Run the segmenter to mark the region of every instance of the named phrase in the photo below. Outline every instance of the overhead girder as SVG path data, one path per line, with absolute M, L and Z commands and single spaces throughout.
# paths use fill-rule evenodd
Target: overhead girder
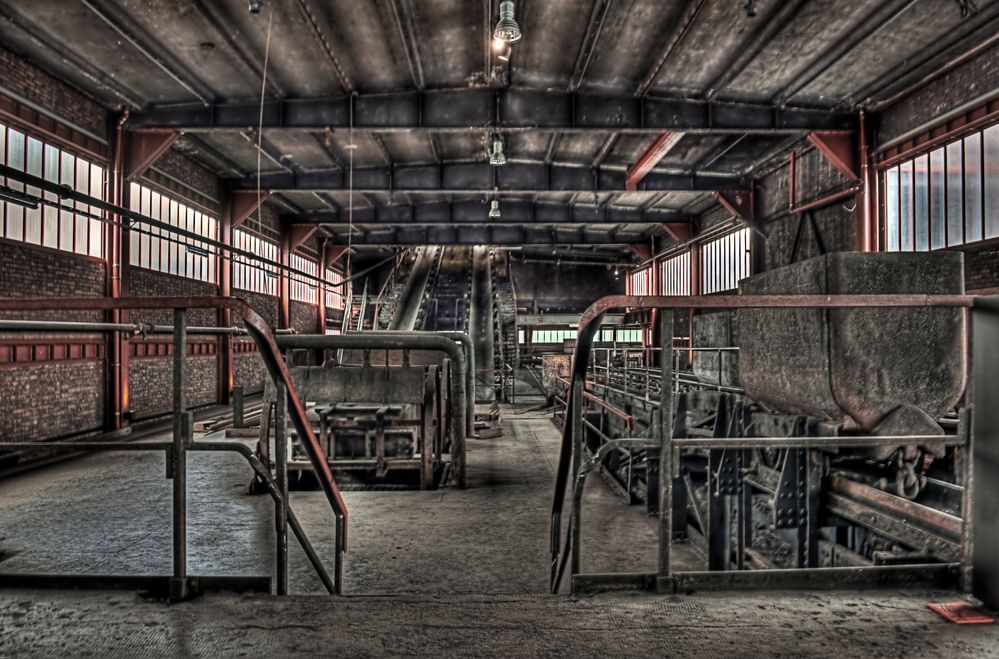
M 769 134 L 856 129 L 857 115 L 831 110 L 760 103 L 604 95 L 574 92 L 478 88 L 454 90 L 435 90 L 311 98 L 290 98 L 265 101 L 262 110 L 262 127 L 266 130 L 282 129 L 315 130 L 354 128 L 378 132 L 423 130 L 447 132 L 545 130 L 564 132 L 623 132 L 756 133 Z M 129 116 L 129 129 L 176 129 L 186 131 L 244 130 L 257 126 L 261 119 L 261 104 L 253 102 L 157 104 Z
M 352 171 L 341 169 L 334 170 L 263 173 L 259 179 L 259 188 L 273 192 L 354 190 L 359 193 L 377 192 L 426 193 L 448 192 L 453 193 L 484 194 L 497 192 L 529 194 L 539 192 L 624 192 L 627 188 L 628 172 L 621 170 L 581 166 L 549 165 L 542 163 L 510 163 L 499 168 L 486 163 L 453 162 L 440 164 L 368 168 L 356 168 Z M 710 191 L 743 189 L 745 182 L 741 177 L 728 175 L 711 175 L 650 172 L 633 188 L 637 191 Z M 258 177 L 251 176 L 233 180 L 233 187 L 237 189 L 258 189 Z
M 286 221 L 298 224 L 312 223 L 343 224 L 351 220 L 356 224 L 418 225 L 491 224 L 672 224 L 689 222 L 692 217 L 679 211 L 579 204 L 535 203 L 525 200 L 500 200 L 501 218 L 488 218 L 489 199 L 446 202 L 427 202 L 405 205 L 355 208 L 351 218 L 345 210 L 310 211 L 283 217 Z
M 346 232 L 333 234 L 329 239 L 331 244 L 359 246 L 370 245 L 479 245 L 502 246 L 547 245 L 626 245 L 643 243 L 649 236 L 642 232 L 587 228 L 549 227 L 455 225 L 446 227 L 440 226 L 403 227 L 364 229 L 355 226 L 353 235 L 349 236 Z

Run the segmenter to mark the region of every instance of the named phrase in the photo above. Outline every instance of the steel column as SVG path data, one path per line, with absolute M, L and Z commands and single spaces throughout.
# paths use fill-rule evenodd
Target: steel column
M 186 387 L 187 383 L 186 366 L 186 333 L 187 313 L 185 308 L 174 309 L 173 362 L 173 440 L 171 453 L 173 486 L 173 573 L 170 587 L 171 599 L 178 600 L 186 599 L 189 594 L 187 571 L 187 470 L 186 453 L 192 419 L 186 408 Z
M 289 501 L 287 458 L 288 450 L 287 415 L 287 389 L 283 383 L 277 383 L 275 404 L 274 441 L 275 478 L 279 496 L 275 502 L 276 546 L 276 590 L 278 595 L 288 595 L 288 531 L 287 520 Z

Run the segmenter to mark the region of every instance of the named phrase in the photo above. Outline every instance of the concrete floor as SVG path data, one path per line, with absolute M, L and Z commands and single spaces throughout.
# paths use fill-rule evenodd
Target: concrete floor
M 863 656 L 999 656 L 999 632 L 994 625 L 957 627 L 944 622 L 925 609 L 925 602 L 956 599 L 954 594 L 779 595 L 747 594 L 674 597 L 611 594 L 587 598 L 546 596 L 548 509 L 559 435 L 547 416 L 505 408 L 503 438 L 469 442 L 469 489 L 428 492 L 346 492 L 351 515 L 351 544 L 344 569 L 348 598 L 317 596 L 322 586 L 291 538 L 291 598 L 216 595 L 171 607 L 124 593 L 0 590 L 0 656 L 276 654 L 412 655 L 576 655 L 831 656 L 853 651 Z M 90 457 L 0 482 L 0 572 L 168 574 L 170 567 L 170 482 L 165 479 L 162 455 L 123 452 Z M 235 455 L 194 454 L 190 455 L 189 560 L 191 574 L 270 574 L 273 565 L 271 500 L 244 493 L 250 470 Z M 655 570 L 655 523 L 637 507 L 627 508 L 594 478 L 584 502 L 584 570 L 591 572 Z M 332 516 L 319 492 L 294 492 L 291 504 L 330 566 Z M 676 554 L 677 569 L 699 569 L 702 562 L 691 551 Z

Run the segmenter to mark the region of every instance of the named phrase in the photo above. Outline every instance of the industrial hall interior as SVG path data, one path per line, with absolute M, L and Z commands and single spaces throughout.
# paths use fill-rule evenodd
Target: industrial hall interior
M 0 0 L 0 658 L 194 656 L 689 657 L 999 657 L 999 0 Z

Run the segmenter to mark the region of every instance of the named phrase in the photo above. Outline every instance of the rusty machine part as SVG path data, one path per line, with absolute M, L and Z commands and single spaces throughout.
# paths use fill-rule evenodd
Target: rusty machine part
M 306 404 L 310 420 L 317 428 L 320 444 L 335 475 L 342 480 L 349 474 L 365 477 L 365 481 L 381 484 L 405 481 L 405 473 L 419 472 L 419 486 L 427 490 L 437 486 L 450 456 L 451 444 L 446 417 L 442 418 L 443 403 L 448 398 L 442 388 L 450 386 L 450 359 L 445 358 L 442 365 L 409 366 L 407 349 L 403 356 L 403 366 L 374 366 L 368 363 L 357 366 L 336 366 L 329 362 L 323 366 L 298 366 L 289 368 L 292 380 Z M 266 458 L 273 419 L 272 408 L 278 400 L 275 386 L 269 385 L 264 390 L 258 451 Z M 291 439 L 289 470 L 293 474 L 311 469 L 297 436 Z M 288 437 L 282 429 L 278 436 Z
M 373 351 L 432 351 L 445 356 L 447 362 L 434 377 L 441 380 L 439 394 L 435 396 L 438 420 L 434 431 L 441 434 L 438 450 L 440 456 L 448 452 L 451 483 L 461 488 L 466 486 L 465 454 L 467 395 L 467 365 L 464 349 L 455 339 L 428 332 L 403 332 L 368 331 L 336 336 L 324 335 L 277 336 L 277 344 L 283 349 L 360 350 L 366 353 Z M 305 387 L 314 392 L 317 399 L 303 398 L 329 407 L 354 402 L 379 406 L 369 410 L 364 423 L 378 435 L 377 427 L 384 427 L 389 416 L 398 416 L 390 404 L 401 402 L 388 400 L 394 396 L 416 401 L 405 405 L 419 405 L 426 411 L 425 395 L 427 390 L 424 379 L 430 372 L 402 363 L 409 382 L 420 381 L 411 391 L 401 392 L 391 381 L 397 368 L 378 368 L 370 366 L 371 360 L 366 357 L 361 367 L 336 366 L 300 372 L 304 376 L 313 375 L 319 376 L 312 383 L 302 380 Z M 410 449 L 416 452 L 417 446 L 400 447 L 398 459 Z M 342 459 L 354 450 L 346 446 L 339 454 Z M 433 457 L 432 464 L 443 464 L 443 457 Z M 391 406 L 383 411 L 378 419 L 379 410 L 387 403 Z M 323 456 L 329 467 L 329 450 Z M 355 421 L 360 410 L 355 407 L 353 411 Z M 430 417 L 424 414 L 420 418 L 430 423 Z M 341 418 L 348 408 L 340 408 Z M 379 467 L 377 461 L 371 465 L 377 471 Z M 335 444 L 331 447 L 335 456 L 337 448 Z M 356 400 L 357 395 L 370 400 Z M 414 391 L 420 395 L 417 402 Z M 424 474 L 427 467 L 421 465 Z

